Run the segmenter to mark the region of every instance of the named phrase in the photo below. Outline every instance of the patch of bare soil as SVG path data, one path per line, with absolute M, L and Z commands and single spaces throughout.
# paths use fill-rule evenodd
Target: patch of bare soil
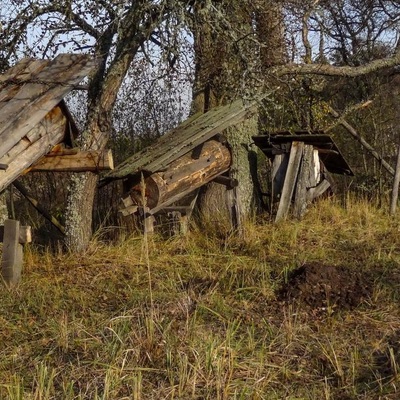
M 293 271 L 289 276 L 287 282 L 283 285 L 278 294 L 279 299 L 286 302 L 299 302 L 308 306 L 314 309 L 320 309 L 329 307 L 339 309 L 352 309 L 357 306 L 372 293 L 372 283 L 369 278 L 356 271 L 350 269 L 344 266 L 338 266 L 326 265 L 318 263 L 310 263 L 302 266 Z

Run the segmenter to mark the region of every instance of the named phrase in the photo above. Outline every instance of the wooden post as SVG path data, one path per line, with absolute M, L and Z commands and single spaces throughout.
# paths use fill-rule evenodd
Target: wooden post
M 142 210 L 143 216 L 144 234 L 146 235 L 150 235 L 154 233 L 154 227 L 155 217 L 148 211 L 150 211 L 148 207 L 143 207 Z
M 395 172 L 394 180 L 391 199 L 390 211 L 390 215 L 394 215 L 396 211 L 398 196 L 400 180 L 400 146 L 399 144 L 397 155 L 397 160 Z
M 311 186 L 311 182 L 310 175 L 314 174 L 313 165 L 313 146 L 309 145 L 304 145 L 304 152 L 298 179 L 295 193 L 294 210 L 294 216 L 297 218 L 301 218 L 304 214 L 306 210 L 308 201 L 307 200 L 307 191 Z
M 21 276 L 23 257 L 23 248 L 21 243 L 20 245 L 20 226 L 19 221 L 13 220 L 6 220 L 4 224 L 4 231 L 3 248 L 1 264 L 2 270 L 2 276 L 5 283 L 9 286 L 14 286 L 19 283 Z
M 279 205 L 275 220 L 275 222 L 286 218 L 290 208 L 291 202 L 295 187 L 302 157 L 303 152 L 304 144 L 303 142 L 297 142 L 293 141 L 291 148 L 287 170 L 283 187 Z
M 289 153 L 285 153 L 283 154 L 278 154 L 274 157 L 272 165 L 272 174 L 271 205 L 272 205 L 282 191 L 283 186 L 286 172 L 287 170 L 289 159 Z

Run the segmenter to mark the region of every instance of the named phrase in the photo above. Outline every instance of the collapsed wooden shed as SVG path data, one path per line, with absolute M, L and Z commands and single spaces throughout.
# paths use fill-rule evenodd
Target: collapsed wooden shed
M 82 152 L 75 148 L 75 139 L 79 134 L 78 129 L 63 99 L 69 94 L 96 65 L 92 57 L 86 55 L 62 54 L 52 60 L 39 60 L 28 58 L 24 59 L 0 76 L 0 193 L 12 183 L 41 213 L 62 231 L 62 227 L 44 210 L 37 203 L 20 183 L 16 182 L 17 178 L 26 173 L 36 171 L 96 171 L 113 169 L 111 152 Z M 18 221 L 7 220 L 4 227 L 0 227 L 0 240 L 4 240 L 1 263 L 3 280 L 9 284 L 17 284 L 21 275 L 22 255 L 22 245 L 30 241 L 30 235 L 21 237 L 23 233 L 30 232 L 29 227 L 20 227 Z
M 232 160 L 229 145 L 222 134 L 225 129 L 239 123 L 252 115 L 257 108 L 257 103 L 253 103 L 245 105 L 242 100 L 238 100 L 228 105 L 214 108 L 204 114 L 197 114 L 161 137 L 150 146 L 135 154 L 106 175 L 101 180 L 102 184 L 121 179 L 124 181 L 124 194 L 121 211 L 122 215 L 126 216 L 137 213 L 144 213 L 151 229 L 151 222 L 154 215 L 161 212 L 176 212 L 185 217 L 190 215 L 196 200 L 196 190 L 210 181 L 215 181 L 232 188 L 237 183 L 224 174 L 229 170 Z M 178 205 L 172 205 L 183 198 L 187 200 Z
M 308 204 L 323 194 L 334 185 L 330 173 L 353 176 L 351 168 L 335 143 L 332 137 L 320 131 L 313 132 L 303 131 L 297 131 L 293 134 L 285 131 L 253 137 L 255 143 L 272 162 L 271 202 L 278 201 L 279 205 L 275 217 L 276 222 L 286 218 L 291 208 L 295 217 L 300 218 L 306 210 Z
M 63 99 L 70 92 L 77 87 L 78 83 L 95 67 L 95 61 L 87 55 L 63 54 L 52 60 L 39 60 L 28 58 L 24 59 L 0 76 L 0 192 L 20 176 L 29 171 L 84 171 L 103 168 L 108 169 L 112 168 L 112 159 L 110 153 L 101 154 L 94 152 L 90 154 L 80 152 L 74 148 L 74 140 L 78 135 L 78 129 Z

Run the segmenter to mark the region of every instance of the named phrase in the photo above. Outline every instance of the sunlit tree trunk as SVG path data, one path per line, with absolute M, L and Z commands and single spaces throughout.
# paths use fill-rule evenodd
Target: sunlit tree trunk
M 227 1 L 224 7 L 224 13 L 219 21 L 209 21 L 206 8 L 198 8 L 195 17 L 196 23 L 194 32 L 196 72 L 192 111 L 206 111 L 216 105 L 228 104 L 232 99 L 240 97 L 245 101 L 257 93 L 257 85 L 263 85 L 263 73 L 269 67 L 283 62 L 284 45 L 282 44 L 283 30 L 281 15 L 281 8 L 272 1 L 257 1 L 259 2 L 236 1 Z M 259 194 L 257 178 L 257 150 L 252 144 L 252 136 L 258 134 L 258 114 L 242 123 L 224 132 L 230 144 L 233 156 L 233 163 L 231 167 L 231 175 L 238 180 L 239 186 L 232 191 L 215 184 L 209 184 L 202 198 L 201 207 L 204 216 L 213 219 L 225 219 L 229 216 L 232 223 L 239 226 L 253 214 L 259 201 Z

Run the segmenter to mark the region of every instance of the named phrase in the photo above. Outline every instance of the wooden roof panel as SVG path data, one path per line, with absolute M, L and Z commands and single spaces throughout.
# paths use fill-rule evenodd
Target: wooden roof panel
M 2 83 L 3 89 L 0 93 L 0 98 L 9 96 L 10 91 L 14 92 L 14 96 L 6 101 L 0 102 L 0 158 L 6 153 L 45 117 L 47 113 L 57 105 L 63 98 L 68 93 L 87 75 L 94 65 L 93 61 L 87 55 L 81 55 L 61 54 L 57 58 L 45 65 L 41 62 L 37 63 L 34 61 L 28 64 L 27 68 L 32 67 L 35 72 L 30 75 L 26 75 L 23 80 L 16 83 L 15 80 L 6 80 Z M 7 91 L 7 95 L 2 95 L 3 91 Z M 17 83 L 17 90 L 14 89 Z
M 319 153 L 319 157 L 329 172 L 340 174 L 353 176 L 354 174 L 351 168 L 347 162 L 334 141 L 331 136 L 319 133 L 317 134 L 304 133 L 304 131 L 300 131 L 293 135 L 285 132 L 280 132 L 280 134 L 262 135 L 253 137 L 254 142 L 262 151 L 268 155 L 271 149 L 276 145 L 280 145 L 297 141 L 312 145 Z
M 71 142 L 72 137 L 76 137 L 79 132 L 63 100 L 64 96 L 70 92 L 95 66 L 96 61 L 87 55 L 61 54 L 53 60 L 37 60 L 28 58 L 24 59 L 0 76 L 0 164 L 4 164 L 0 170 L 0 192 L 21 174 L 28 167 L 39 159 L 56 145 L 62 142 Z
M 142 171 L 150 173 L 163 170 L 172 162 L 183 155 L 189 152 L 199 145 L 210 139 L 227 128 L 236 124 L 244 120 L 256 110 L 258 102 L 253 102 L 249 104 L 243 104 L 243 100 L 236 100 L 230 104 L 214 108 L 206 113 L 197 114 L 187 120 L 155 141 L 152 145 L 135 154 L 122 163 L 109 173 L 102 178 L 102 183 L 135 175 Z

